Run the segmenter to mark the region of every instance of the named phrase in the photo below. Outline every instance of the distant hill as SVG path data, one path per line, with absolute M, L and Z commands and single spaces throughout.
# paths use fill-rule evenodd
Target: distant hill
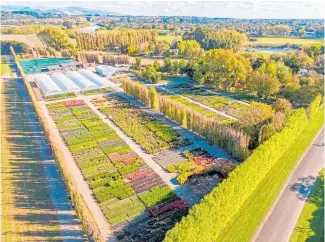
M 123 14 L 115 12 L 105 11 L 93 9 L 78 7 L 73 6 L 69 7 L 55 8 L 49 8 L 42 6 L 33 7 L 29 7 L 21 5 L 3 5 L 1 10 L 3 11 L 18 12 L 32 12 L 40 15 L 45 14 L 54 14 L 75 15 L 101 15 L 99 16 L 108 15 L 123 15 Z

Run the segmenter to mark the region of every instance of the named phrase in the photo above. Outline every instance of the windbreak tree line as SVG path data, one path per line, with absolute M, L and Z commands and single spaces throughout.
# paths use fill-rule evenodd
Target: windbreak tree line
M 90 63 L 94 62 L 96 63 L 113 65 L 120 64 L 129 64 L 130 62 L 129 57 L 126 55 L 110 55 L 104 52 L 100 53 L 96 53 L 80 52 L 79 57 L 82 62 L 86 62 Z
M 221 147 L 227 152 L 238 159 L 242 160 L 248 157 L 249 153 L 248 147 L 250 138 L 244 132 L 233 127 L 219 124 L 213 119 L 204 117 L 203 115 L 190 109 L 184 105 L 179 103 L 164 96 L 159 95 L 154 88 L 148 89 L 139 83 L 129 80 L 125 80 L 123 83 L 123 88 L 125 92 L 141 101 L 145 104 L 162 113 L 171 119 L 181 124 L 185 128 L 192 130 L 205 138 L 212 143 Z
M 235 30 L 230 30 L 223 28 L 218 31 L 214 29 L 206 27 L 197 27 L 194 31 L 190 32 L 186 32 L 183 36 L 183 40 L 195 40 L 200 43 L 200 44 L 205 50 L 214 49 L 220 48 L 233 50 L 235 52 L 240 51 L 244 46 L 247 40 L 247 38 L 245 34 L 240 33 Z
M 124 53 L 135 51 L 147 48 L 150 43 L 157 43 L 158 39 L 158 32 L 155 30 L 142 30 L 124 29 L 103 33 L 98 34 L 78 33 L 76 35 L 76 39 L 78 46 L 81 50 L 115 50 L 117 49 Z
M 308 119 L 305 109 L 301 108 L 293 112 L 283 129 L 278 133 L 275 134 L 256 149 L 248 159 L 239 166 L 230 174 L 229 178 L 224 181 L 200 202 L 191 209 L 189 215 L 183 218 L 182 221 L 169 231 L 168 231 L 164 240 L 165 242 L 190 241 L 217 241 L 219 236 L 222 236 L 222 231 L 226 228 L 228 224 L 259 185 L 266 175 L 273 169 L 277 162 L 288 149 L 308 123 Z M 313 102 L 313 113 L 319 109 L 319 98 Z

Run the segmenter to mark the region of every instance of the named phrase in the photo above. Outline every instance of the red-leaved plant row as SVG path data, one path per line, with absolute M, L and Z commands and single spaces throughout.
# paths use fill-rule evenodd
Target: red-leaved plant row
M 152 177 L 156 176 L 156 174 L 153 170 L 149 169 L 148 170 L 144 170 L 137 172 L 135 172 L 126 176 L 127 178 L 127 179 L 131 180 L 135 180 L 145 177 Z
M 116 153 L 110 154 L 108 156 L 110 160 L 115 161 L 123 162 L 124 164 L 128 164 L 132 163 L 138 159 L 139 159 L 138 155 L 134 152 L 132 151 L 124 154 L 120 154 Z
M 65 101 L 64 104 L 67 108 L 68 107 L 79 106 L 84 105 L 84 101 L 82 100 L 71 100 L 69 101 Z
M 150 213 L 151 211 L 152 216 L 156 217 L 163 213 L 167 211 L 175 208 L 182 209 L 187 209 L 187 207 L 186 202 L 182 199 L 178 200 L 177 200 L 170 203 L 169 204 L 159 208 L 160 207 L 157 207 L 149 208 Z

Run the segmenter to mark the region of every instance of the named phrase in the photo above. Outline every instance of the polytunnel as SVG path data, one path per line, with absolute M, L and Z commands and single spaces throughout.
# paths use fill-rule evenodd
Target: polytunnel
M 81 90 L 76 84 L 62 73 L 60 72 L 56 72 L 51 75 L 51 77 L 60 88 L 66 93 L 77 92 Z
M 117 86 L 116 84 L 107 80 L 106 79 L 99 76 L 91 71 L 90 71 L 86 69 L 82 69 L 78 72 L 83 76 L 88 79 L 100 88 L 107 87 L 111 87 L 113 88 Z
M 66 76 L 70 79 L 84 91 L 98 89 L 97 85 L 90 81 L 86 78 L 76 71 L 67 71 L 66 74 Z
M 54 95 L 64 94 L 64 93 L 56 83 L 51 79 L 49 75 L 43 74 L 37 74 L 36 76 L 35 74 L 35 79 L 36 83 L 41 90 L 42 94 L 46 97 Z

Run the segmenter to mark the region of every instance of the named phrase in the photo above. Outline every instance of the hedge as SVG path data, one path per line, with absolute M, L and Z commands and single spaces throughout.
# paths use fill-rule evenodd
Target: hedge
M 237 167 L 230 175 L 228 179 L 223 182 L 209 194 L 198 204 L 192 208 L 188 216 L 183 218 L 181 222 L 177 224 L 174 228 L 167 232 L 164 242 L 191 241 L 214 241 L 223 231 L 245 202 L 249 198 L 260 183 L 290 146 L 308 123 L 308 119 L 304 109 L 298 109 L 290 116 L 284 128 L 258 147 L 247 160 Z

